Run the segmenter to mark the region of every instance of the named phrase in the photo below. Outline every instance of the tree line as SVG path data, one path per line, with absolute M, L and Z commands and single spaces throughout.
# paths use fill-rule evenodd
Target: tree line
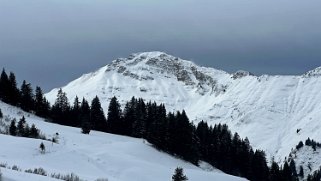
M 30 83 L 28 83 L 24 80 L 20 88 L 20 90 L 17 86 L 16 77 L 14 73 L 10 72 L 8 76 L 4 68 L 0 76 L 0 100 L 11 105 L 19 107 L 25 111 L 29 112 L 31 111 L 35 113 L 37 115 L 43 117 L 49 117 L 50 113 L 50 105 L 49 103 L 44 96 L 43 93 L 42 89 L 38 86 L 36 87 L 35 92 L 35 94 Z
M 26 120 L 24 116 L 17 122 L 19 123 L 16 123 L 16 119 L 11 120 L 11 122 L 9 126 L 8 134 L 14 136 L 25 137 L 39 139 L 46 139 L 45 136 L 40 134 L 40 130 L 37 128 L 36 128 L 35 124 L 32 124 L 31 128 L 26 122 Z

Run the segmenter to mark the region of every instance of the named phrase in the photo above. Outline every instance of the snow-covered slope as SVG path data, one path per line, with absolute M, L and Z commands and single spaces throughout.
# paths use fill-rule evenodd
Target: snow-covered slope
M 300 76 L 273 76 L 265 75 L 257 77 L 248 72 L 242 71 L 232 74 L 211 68 L 200 67 L 189 61 L 183 60 L 161 52 L 147 52 L 134 54 L 127 58 L 118 59 L 94 72 L 85 75 L 63 87 L 71 101 L 76 95 L 90 99 L 97 95 L 101 100 L 106 111 L 111 96 L 117 96 L 122 104 L 133 96 L 164 103 L 169 111 L 185 109 L 192 120 L 199 121 L 203 119 L 212 124 L 219 123 L 227 123 L 233 131 L 237 131 L 242 137 L 248 137 L 254 147 L 265 150 L 270 158 L 275 155 L 276 161 L 281 161 L 300 140 L 304 140 L 309 137 L 321 141 L 321 134 L 319 134 L 321 127 L 320 119 L 321 115 L 321 67 Z M 54 103 L 58 89 L 55 89 L 46 94 L 51 103 Z M 300 134 L 295 131 L 301 129 Z
M 42 167 L 50 174 L 55 173 L 68 174 L 73 173 L 77 175 L 82 179 L 93 181 L 99 178 L 108 178 L 109 181 L 131 181 L 170 180 L 172 174 L 177 166 L 183 167 L 186 174 L 191 181 L 210 181 L 215 180 L 238 181 L 245 180 L 240 178 L 227 175 L 217 170 L 206 171 L 191 164 L 175 158 L 158 151 L 152 147 L 144 140 L 92 131 L 89 135 L 80 134 L 80 129 L 53 124 L 45 122 L 43 119 L 24 112 L 16 108 L 0 102 L 0 107 L 4 115 L 3 122 L 14 118 L 19 119 L 24 115 L 28 124 L 34 124 L 49 138 L 56 136 L 57 131 L 59 134 L 59 144 L 41 140 L 9 136 L 0 134 L 0 164 L 6 163 L 9 166 L 17 165 L 22 171 Z M 42 177 L 31 175 L 21 172 L 15 172 L 1 168 L 4 179 L 20 181 L 22 177 L 26 177 L 22 180 L 37 180 L 41 181 L 46 180 L 55 180 L 50 178 Z M 40 142 L 44 142 L 46 149 L 46 154 L 41 154 L 39 149 Z
M 2 181 L 62 181 L 60 180 L 48 177 L 46 177 L 39 175 L 22 172 L 18 172 L 13 170 L 0 168 L 3 176 L 2 177 Z

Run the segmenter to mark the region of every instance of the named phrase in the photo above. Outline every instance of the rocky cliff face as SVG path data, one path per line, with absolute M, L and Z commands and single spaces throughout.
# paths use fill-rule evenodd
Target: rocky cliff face
M 162 52 L 149 52 L 147 53 L 143 53 L 133 54 L 126 58 L 122 58 L 115 60 L 109 65 L 107 67 L 106 72 L 115 71 L 118 73 L 131 78 L 142 81 L 146 80 L 155 80 L 155 76 L 162 76 L 166 78 L 174 78 L 178 81 L 183 83 L 187 86 L 193 87 L 197 87 L 197 91 L 201 94 L 205 94 L 209 92 L 214 93 L 217 87 L 218 87 L 217 82 L 214 77 L 209 75 L 205 73 L 196 65 L 194 63 L 177 58 Z M 225 72 L 220 72 L 223 74 Z

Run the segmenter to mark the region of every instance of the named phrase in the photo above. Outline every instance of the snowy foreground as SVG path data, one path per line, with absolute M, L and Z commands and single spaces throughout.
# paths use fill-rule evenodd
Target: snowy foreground
M 246 180 L 241 178 L 230 176 L 214 169 L 207 171 L 191 164 L 158 151 L 152 147 L 142 139 L 138 139 L 92 131 L 89 135 L 80 134 L 80 129 L 48 123 L 42 119 L 24 112 L 16 108 L 0 102 L 0 107 L 4 115 L 3 122 L 7 117 L 19 119 L 24 115 L 28 124 L 34 123 L 46 136 L 47 138 L 51 138 L 59 132 L 59 144 L 53 144 L 52 142 L 26 138 L 22 138 L 5 135 L 0 135 L 0 164 L 6 164 L 11 167 L 15 165 L 19 167 L 22 171 L 41 167 L 47 171 L 48 175 L 53 173 L 68 174 L 73 173 L 77 175 L 82 179 L 93 181 L 99 178 L 105 178 L 111 181 L 157 181 L 170 180 L 175 168 L 179 166 L 183 168 L 190 181 L 211 181 L 215 180 L 228 181 L 233 181 Z M 4 181 L 20 180 L 31 181 L 56 180 L 52 178 L 1 168 Z M 39 145 L 43 141 L 47 150 L 45 154 L 40 154 Z

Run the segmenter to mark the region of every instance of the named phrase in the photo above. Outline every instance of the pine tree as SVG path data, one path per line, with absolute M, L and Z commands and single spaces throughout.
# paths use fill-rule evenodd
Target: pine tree
M 43 94 L 43 92 L 41 88 L 37 86 L 36 88 L 35 99 L 35 109 L 36 115 L 43 117 L 47 117 L 49 113 L 50 105 L 46 99 Z
M 183 110 L 182 114 L 178 112 L 176 116 L 176 124 L 177 124 L 175 128 L 176 130 L 175 139 L 176 143 L 174 143 L 180 145 L 176 147 L 176 154 L 180 155 L 184 159 L 193 163 L 197 165 L 199 160 L 199 156 L 197 148 L 198 142 L 197 144 L 197 139 L 193 125 L 190 123 L 185 111 Z
M 124 115 L 122 128 L 123 128 L 122 134 L 125 135 L 132 136 L 133 134 L 133 124 L 136 119 L 135 106 L 136 108 L 136 99 L 133 97 L 130 102 L 127 102 L 124 109 Z
M 24 133 L 23 137 L 30 137 L 30 134 L 31 130 L 28 124 L 25 125 Z
M 186 176 L 185 174 L 184 176 L 183 169 L 179 167 L 175 169 L 175 172 L 173 176 L 172 177 L 172 181 L 187 181 L 188 179 Z
M 272 165 L 271 166 L 269 176 L 270 174 L 269 179 L 271 181 L 282 181 L 282 179 L 279 166 L 276 162 L 272 161 Z
M 294 160 L 292 159 L 291 158 L 290 165 L 290 169 L 292 177 L 297 177 L 296 165 Z
M 121 127 L 122 123 L 121 118 L 121 108 L 119 103 L 116 97 L 113 97 L 110 102 L 108 110 L 107 126 L 108 132 L 115 134 L 119 134 L 121 131 Z
M 3 114 L 1 108 L 0 109 L 0 119 L 4 118 L 3 117 Z
M 198 137 L 200 140 L 200 150 L 202 157 L 204 160 L 209 158 L 210 157 L 209 152 L 209 148 L 210 142 L 209 137 L 210 139 L 210 132 L 209 127 L 207 123 L 203 121 L 201 121 L 198 125 L 196 131 L 196 133 Z
M 167 139 L 168 145 L 168 151 L 173 154 L 175 154 L 177 152 L 178 148 L 177 142 L 178 143 L 176 136 L 177 132 L 176 133 L 177 122 L 174 114 L 170 112 L 167 117 L 168 127 L 168 141 Z
M 21 108 L 26 111 L 29 111 L 34 109 L 34 101 L 33 96 L 34 98 L 33 91 L 30 84 L 27 84 L 25 80 L 24 80 L 20 90 L 21 92 L 21 99 L 20 97 Z
M 91 130 L 92 126 L 90 120 L 90 108 L 88 103 L 83 97 L 83 100 L 81 104 L 80 113 L 80 119 L 82 123 L 81 126 L 83 135 L 84 134 L 89 134 Z
M 10 135 L 15 136 L 17 135 L 17 132 L 16 121 L 14 118 L 11 122 L 9 129 L 9 131 Z
M 23 116 L 19 121 L 17 127 L 17 132 L 18 130 L 17 134 L 20 136 L 23 136 L 27 133 L 24 132 L 26 131 L 25 128 L 26 120 L 25 122 L 25 117 Z
M 39 133 L 40 135 L 39 131 L 33 123 L 30 129 L 30 137 L 33 138 L 39 138 Z
M 312 143 L 309 137 L 308 138 L 305 143 L 306 146 L 311 146 Z
M 8 95 L 10 87 L 9 82 L 8 76 L 5 70 L 6 69 L 3 69 L 0 77 L 0 99 L 5 102 L 8 103 L 8 97 L 9 99 Z
M 61 87 L 58 92 L 56 102 L 55 100 L 55 105 L 59 107 L 62 111 L 62 112 L 66 112 L 68 111 L 70 107 L 68 99 L 66 93 L 62 91 Z
M 81 125 L 80 116 L 80 103 L 78 97 L 76 96 L 74 100 L 73 107 L 72 105 L 71 112 L 71 117 L 72 119 L 71 126 L 77 127 L 81 127 L 82 123 Z
M 296 147 L 297 150 L 300 150 L 304 145 L 302 141 L 300 141 L 298 145 Z
M 90 117 L 93 129 L 99 131 L 107 131 L 107 121 L 104 114 L 99 98 L 96 96 L 92 101 L 91 106 Z
M 52 111 L 51 112 L 53 120 L 59 124 L 68 125 L 70 126 L 71 124 L 70 120 L 69 122 L 70 111 L 70 107 L 68 99 L 66 93 L 61 90 L 63 89 L 59 89 L 57 95 L 57 97 L 55 103 L 52 107 Z
M 132 135 L 135 137 L 139 138 L 143 138 L 145 136 L 146 130 L 146 115 L 147 117 L 146 110 L 146 106 L 143 100 L 144 99 L 139 99 L 137 103 L 135 108 L 136 118 L 133 124 L 133 130 Z
M 19 99 L 20 97 L 20 93 L 18 88 L 17 87 L 16 77 L 15 77 L 14 73 L 10 72 L 9 77 L 9 90 L 8 95 L 9 103 L 15 106 L 18 105 Z
M 269 171 L 268 167 L 267 166 L 265 154 L 264 152 L 260 150 L 256 150 L 253 157 L 252 166 L 253 173 L 254 179 L 252 180 L 257 180 L 264 181 L 268 179 Z
M 304 178 L 304 173 L 303 166 L 301 164 L 300 169 L 299 176 L 302 178 Z
M 291 171 L 289 165 L 287 161 L 285 161 L 282 172 L 282 180 L 285 181 L 290 181 L 292 180 L 292 176 Z
M 153 144 L 158 148 L 167 151 L 169 151 L 169 129 L 168 120 L 166 117 L 166 110 L 163 104 L 157 106 L 156 103 L 148 103 L 147 106 L 147 120 L 145 124 L 146 128 L 146 133 L 148 141 Z

